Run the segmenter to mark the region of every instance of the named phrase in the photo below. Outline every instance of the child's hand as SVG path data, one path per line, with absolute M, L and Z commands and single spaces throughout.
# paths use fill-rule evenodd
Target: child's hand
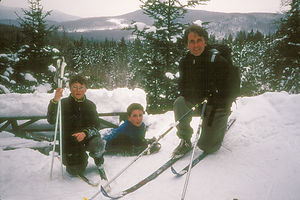
M 83 141 L 86 136 L 87 135 L 83 132 L 79 132 L 79 133 L 72 134 L 72 136 L 76 137 L 77 141 L 79 142 Z
M 63 88 L 57 88 L 55 94 L 54 98 L 52 99 L 56 102 L 58 102 L 63 95 Z

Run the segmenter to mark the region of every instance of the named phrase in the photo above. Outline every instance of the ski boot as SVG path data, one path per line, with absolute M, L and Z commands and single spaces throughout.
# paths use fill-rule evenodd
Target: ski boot
M 192 146 L 190 141 L 188 140 L 189 141 L 181 139 L 180 143 L 175 149 L 173 152 L 172 156 L 176 158 L 176 157 L 180 157 L 184 155 L 186 153 L 192 149 Z

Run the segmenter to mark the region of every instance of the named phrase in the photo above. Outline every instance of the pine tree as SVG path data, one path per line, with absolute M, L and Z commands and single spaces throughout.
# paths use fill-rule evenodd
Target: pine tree
M 277 47 L 280 53 L 281 54 L 286 57 L 299 57 L 300 47 L 299 48 L 300 40 L 300 36 L 299 38 L 300 32 L 300 2 L 296 0 L 292 0 L 291 4 L 290 5 L 291 9 L 287 12 L 286 11 L 285 16 L 281 19 L 281 23 L 279 29 L 276 34 L 278 39 L 282 39 L 278 43 Z
M 114 62 L 113 65 L 115 69 L 113 70 L 114 76 L 114 83 L 115 81 L 114 87 L 128 87 L 128 82 L 129 70 L 128 65 L 129 61 L 128 54 L 128 50 L 127 45 L 124 38 L 122 38 L 117 45 L 117 52 L 118 52 L 115 56 Z
M 128 66 L 130 71 L 129 76 L 129 83 L 130 87 L 135 88 L 142 88 L 143 74 L 143 63 L 140 61 L 142 61 L 143 51 L 143 45 L 140 39 L 138 39 L 138 38 L 134 40 L 129 47 L 129 66 Z
M 242 43 L 246 41 L 247 37 L 247 35 L 245 31 L 239 31 L 236 36 L 235 41 L 235 43 Z
M 53 67 L 49 67 L 50 65 L 55 63 L 55 59 L 57 59 L 60 54 L 58 49 L 54 48 L 49 45 L 48 37 L 56 27 L 47 27 L 45 19 L 51 12 L 47 12 L 44 14 L 42 5 L 40 4 L 40 0 L 28 0 L 29 6 L 29 10 L 23 9 L 24 17 L 17 16 L 20 24 L 20 28 L 22 33 L 21 37 L 17 37 L 17 42 L 15 47 L 10 49 L 12 55 L 14 55 L 13 63 L 10 63 L 9 78 L 8 84 L 6 86 L 10 91 L 17 92 L 32 92 L 38 89 L 38 85 L 45 85 L 48 87 L 42 87 L 50 89 L 54 86 L 53 78 L 54 76 Z
M 291 0 L 290 5 L 290 10 L 287 11 L 282 19 L 281 19 L 279 28 L 275 35 L 275 40 L 270 46 L 269 52 L 273 55 L 270 62 L 272 69 L 273 74 L 274 72 L 272 83 L 274 87 L 274 90 L 284 90 L 293 93 L 299 93 L 300 89 L 300 57 L 299 59 L 300 51 L 300 2 L 297 0 Z
M 49 46 L 48 36 L 57 28 L 53 26 L 48 27 L 46 23 L 45 18 L 50 15 L 51 11 L 48 11 L 44 13 L 43 8 L 41 4 L 41 0 L 28 0 L 29 6 L 29 10 L 22 9 L 24 13 L 24 18 L 18 16 L 19 23 L 25 38 L 26 45 L 22 47 L 24 50 L 22 53 L 20 60 L 19 67 L 19 71 L 45 72 L 47 72 L 47 68 L 51 61 L 52 54 L 52 50 Z
M 264 56 L 268 46 L 267 41 L 263 40 L 264 41 L 253 42 L 255 41 L 247 41 L 235 43 L 232 47 L 232 53 L 233 63 L 239 67 L 241 72 L 241 96 L 248 96 L 257 95 L 270 90 L 270 85 L 267 78 L 269 74 L 266 66 L 264 62 Z

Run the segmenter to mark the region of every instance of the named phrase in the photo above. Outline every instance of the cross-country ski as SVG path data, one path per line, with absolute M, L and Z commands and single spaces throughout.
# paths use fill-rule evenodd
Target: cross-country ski
M 171 166 L 171 169 L 172 173 L 179 177 L 180 176 L 181 176 L 187 173 L 189 168 L 189 163 L 188 165 L 183 168 L 183 169 L 178 172 L 177 172 L 173 166 Z M 201 153 L 201 154 L 195 157 L 192 162 L 192 168 L 197 164 L 208 155 L 204 153 Z
M 186 165 L 183 169 L 178 172 L 177 171 L 173 166 L 171 166 L 171 170 L 173 173 L 174 174 L 179 177 L 180 176 L 181 176 L 188 172 L 189 167 L 189 163 L 188 165 Z M 193 159 L 192 164 L 192 168 L 196 165 L 203 159 L 208 155 L 209 154 L 207 154 L 203 152 L 195 158 Z M 227 132 L 230 129 L 236 120 L 235 117 L 234 119 L 230 119 L 227 125 Z
M 122 197 L 135 191 L 143 186 L 156 178 L 173 164 L 177 161 L 181 159 L 183 156 L 189 152 L 187 152 L 181 156 L 173 157 L 170 159 L 160 167 L 151 174 L 134 185 L 127 189 L 115 194 L 109 194 L 104 187 L 101 186 L 101 191 L 103 195 L 109 198 L 114 199 L 118 199 Z

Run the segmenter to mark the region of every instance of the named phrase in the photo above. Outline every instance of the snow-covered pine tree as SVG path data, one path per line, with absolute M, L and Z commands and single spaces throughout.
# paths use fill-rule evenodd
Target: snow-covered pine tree
M 54 74 L 49 69 L 50 65 L 56 62 L 57 57 L 54 57 L 59 55 L 59 51 L 55 48 L 49 45 L 48 36 L 57 28 L 54 26 L 48 26 L 46 22 L 45 18 L 50 15 L 50 11 L 44 12 L 41 4 L 41 0 L 28 0 L 29 6 L 29 10 L 22 9 L 24 13 L 24 17 L 21 17 L 16 13 L 23 34 L 25 39 L 24 43 L 17 52 L 18 60 L 13 66 L 14 70 L 13 78 L 17 83 L 12 87 L 13 91 L 18 92 L 31 92 L 35 90 L 37 86 L 44 84 L 49 84 L 49 82 L 54 82 L 52 81 Z
M 113 74 L 114 87 L 128 87 L 129 78 L 129 74 L 130 74 L 128 65 L 129 61 L 128 48 L 126 42 L 124 38 L 122 38 L 118 43 L 116 49 L 117 53 L 114 57 L 116 58 L 113 61 L 113 67 L 116 69 L 112 70 Z
M 274 41 L 271 44 L 268 53 L 270 56 L 269 64 L 274 75 L 273 74 L 272 84 L 275 91 L 283 90 L 292 93 L 300 93 L 300 37 L 300 2 L 297 0 L 290 0 L 290 8 L 284 15 L 280 22 L 280 26 L 278 30 L 275 35 Z
M 51 11 L 44 12 L 43 7 L 41 4 L 41 0 L 28 0 L 29 6 L 29 10 L 22 9 L 24 13 L 24 17 L 18 16 L 18 20 L 23 34 L 24 34 L 26 43 L 26 47 L 23 53 L 23 56 L 20 57 L 20 67 L 25 70 L 29 70 L 33 72 L 46 72 L 49 65 L 52 61 L 51 59 L 52 55 L 51 47 L 49 46 L 48 37 L 56 28 L 55 26 L 48 26 L 46 22 L 45 18 L 51 14 Z
M 246 41 L 248 40 L 236 42 L 232 45 L 232 58 L 235 65 L 239 66 L 241 74 L 241 96 L 248 96 L 260 94 L 266 91 L 270 91 L 270 86 L 267 80 L 268 73 L 269 71 L 265 65 L 264 60 L 264 55 L 267 49 L 267 41 L 263 39 L 259 41 Z
M 142 70 L 143 64 L 140 62 L 142 61 L 143 51 L 143 45 L 140 39 L 138 38 L 135 39 L 135 40 L 130 43 L 129 48 L 129 66 L 128 66 L 130 71 L 128 79 L 130 87 L 137 88 L 142 88 L 143 74 L 143 68 Z

